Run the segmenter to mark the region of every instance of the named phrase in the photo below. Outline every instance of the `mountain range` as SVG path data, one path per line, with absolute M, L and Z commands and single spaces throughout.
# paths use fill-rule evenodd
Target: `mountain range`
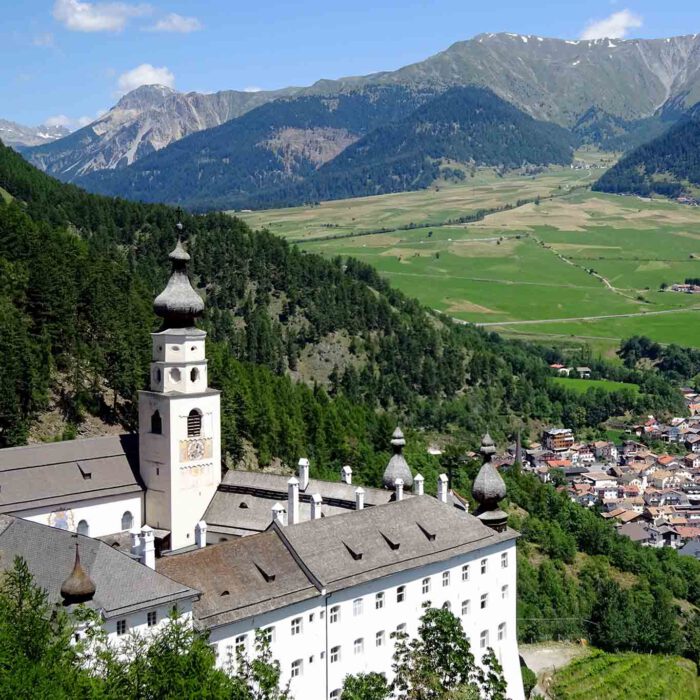
M 23 125 L 10 121 L 4 119 L 0 119 L 0 140 L 7 145 L 16 148 L 27 147 L 50 143 L 69 135 L 69 130 L 61 126 L 52 126 L 42 125 L 35 127 L 31 127 Z
M 458 42 L 434 56 L 395 71 L 335 80 L 321 80 L 309 87 L 251 93 L 227 91 L 209 95 L 179 93 L 161 86 L 144 86 L 122 98 L 116 106 L 96 122 L 54 143 L 23 149 L 26 158 L 49 173 L 100 192 L 207 207 L 213 200 L 255 206 L 241 182 L 253 183 L 257 189 L 281 188 L 285 192 L 300 192 L 299 183 L 338 167 L 329 163 L 371 131 L 407 117 L 431 99 L 455 87 L 486 86 L 498 96 L 534 119 L 551 122 L 571 130 L 579 142 L 626 150 L 662 133 L 700 98 L 700 35 L 648 40 L 563 40 L 513 34 L 482 34 L 466 41 Z M 190 180 L 194 169 L 203 188 L 214 173 L 213 191 L 206 200 L 173 185 L 174 174 L 166 171 L 175 166 L 189 172 L 182 181 Z M 318 123 L 307 113 L 313 100 L 319 104 L 357 105 L 360 110 L 356 116 L 346 110 L 332 119 L 317 108 Z M 267 195 L 263 199 L 295 204 L 299 199 Z M 401 178 L 402 186 L 420 185 L 426 178 Z M 362 191 L 373 190 L 355 181 L 347 189 Z M 248 129 L 264 138 L 255 142 L 245 136 Z M 382 105 L 366 110 L 367 100 L 383 101 Z M 137 163 L 148 158 L 148 175 Z M 227 131 L 217 130 L 238 122 Z M 313 195 L 314 186 L 305 187 Z

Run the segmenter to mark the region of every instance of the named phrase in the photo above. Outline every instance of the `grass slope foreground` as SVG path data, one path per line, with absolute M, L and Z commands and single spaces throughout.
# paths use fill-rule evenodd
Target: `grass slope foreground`
M 578 659 L 556 673 L 550 695 L 555 700 L 698 700 L 700 696 L 700 684 L 695 663 L 679 657 L 627 653 L 611 654 L 596 651 Z

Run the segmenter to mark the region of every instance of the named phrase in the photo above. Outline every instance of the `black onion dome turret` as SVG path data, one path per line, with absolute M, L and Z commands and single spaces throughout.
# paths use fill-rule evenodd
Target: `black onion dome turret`
M 395 489 L 397 479 L 402 479 L 405 488 L 411 488 L 413 484 L 413 477 L 409 466 L 403 454 L 403 448 L 406 443 L 403 433 L 398 426 L 392 435 L 391 443 L 394 453 L 388 463 L 383 476 L 383 486 L 389 489 Z
M 157 315 L 163 318 L 163 328 L 183 328 L 195 326 L 195 319 L 201 316 L 204 310 L 204 302 L 192 287 L 188 276 L 187 267 L 190 257 L 179 239 L 176 246 L 169 256 L 172 266 L 172 272 L 166 287 L 156 298 L 153 305 L 154 310 Z
M 85 602 L 91 600 L 95 594 L 96 588 L 95 584 L 82 566 L 80 559 L 78 543 L 76 541 L 75 550 L 75 559 L 73 568 L 71 574 L 64 581 L 61 586 L 60 592 L 65 605 L 75 604 Z

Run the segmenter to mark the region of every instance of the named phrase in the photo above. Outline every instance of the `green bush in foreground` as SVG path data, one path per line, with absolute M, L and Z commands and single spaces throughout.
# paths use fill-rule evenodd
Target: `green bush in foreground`
M 609 654 L 596 650 L 591 654 L 578 659 L 557 673 L 550 694 L 554 700 L 613 700 L 631 698 L 638 700 L 697 700 L 700 696 L 700 685 L 695 664 L 679 657 L 628 653 L 618 654 Z

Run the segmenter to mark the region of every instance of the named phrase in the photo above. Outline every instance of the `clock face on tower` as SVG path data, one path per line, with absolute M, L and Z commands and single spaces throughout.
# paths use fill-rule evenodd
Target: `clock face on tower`
M 203 458 L 205 453 L 205 448 L 204 441 L 200 439 L 189 441 L 187 448 L 187 455 L 189 460 L 195 460 Z

